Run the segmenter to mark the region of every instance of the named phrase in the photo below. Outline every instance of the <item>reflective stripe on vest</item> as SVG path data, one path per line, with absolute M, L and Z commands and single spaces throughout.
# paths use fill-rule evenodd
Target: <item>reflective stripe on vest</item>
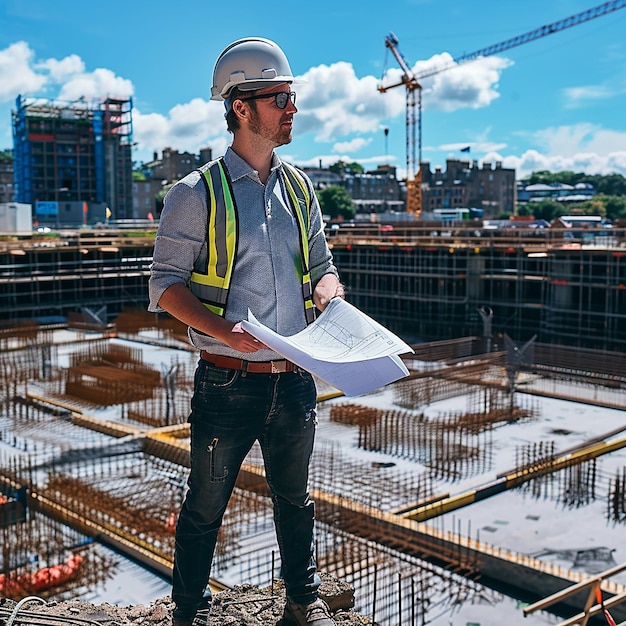
M 238 215 L 230 178 L 222 158 L 210 163 L 208 167 L 200 170 L 206 187 L 208 216 L 207 223 L 207 266 L 204 272 L 193 271 L 190 278 L 190 289 L 203 303 L 210 310 L 223 317 L 226 309 L 230 284 L 237 252 L 238 234 Z M 313 301 L 309 263 L 308 237 L 310 218 L 311 196 L 305 181 L 295 168 L 284 163 L 282 170 L 284 174 L 282 178 L 299 229 L 302 265 L 301 280 L 306 322 L 311 324 L 315 318 L 315 310 Z
M 283 163 L 284 180 L 298 224 L 300 235 L 300 242 L 302 262 L 302 273 L 301 280 L 306 319 L 308 324 L 312 323 L 315 319 L 315 310 L 312 295 L 312 289 L 309 262 L 308 234 L 310 223 L 310 217 L 311 199 L 309 190 L 305 182 L 295 168 L 287 163 Z
M 208 308 L 222 317 L 224 314 L 233 267 L 233 262 L 237 249 L 237 212 L 233 197 L 230 180 L 222 159 L 218 159 L 202 172 L 207 192 L 207 265 L 204 272 L 193 271 L 190 278 L 190 289 L 203 303 Z

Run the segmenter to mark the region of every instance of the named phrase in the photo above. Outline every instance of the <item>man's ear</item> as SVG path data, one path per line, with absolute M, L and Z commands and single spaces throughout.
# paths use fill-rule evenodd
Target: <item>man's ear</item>
M 245 102 L 241 100 L 235 100 L 233 103 L 232 108 L 234 112 L 239 119 L 243 119 L 247 118 L 249 113 L 249 109 Z

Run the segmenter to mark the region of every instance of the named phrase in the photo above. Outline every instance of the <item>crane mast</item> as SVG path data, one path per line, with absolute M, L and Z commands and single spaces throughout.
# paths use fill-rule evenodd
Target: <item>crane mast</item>
M 385 39 L 385 44 L 390 50 L 404 73 L 401 82 L 395 86 L 406 85 L 406 192 L 406 211 L 418 217 L 421 212 L 422 205 L 421 172 L 421 86 L 397 46 L 399 39 L 391 32 Z M 379 91 L 383 92 L 390 88 L 380 86 Z M 416 133 L 419 138 L 416 143 Z
M 404 85 L 406 89 L 406 110 L 407 194 L 406 211 L 417 216 L 422 212 L 421 163 L 422 130 L 421 115 L 421 85 L 418 81 L 479 58 L 493 55 L 589 21 L 626 7 L 626 0 L 611 0 L 561 20 L 540 27 L 504 41 L 455 58 L 451 63 L 416 74 L 412 71 L 398 48 L 398 38 L 391 32 L 385 39 L 385 45 L 392 53 L 403 72 L 402 81 L 386 86 L 378 84 L 378 91 L 384 93 L 393 88 Z M 416 145 L 416 129 L 419 137 Z

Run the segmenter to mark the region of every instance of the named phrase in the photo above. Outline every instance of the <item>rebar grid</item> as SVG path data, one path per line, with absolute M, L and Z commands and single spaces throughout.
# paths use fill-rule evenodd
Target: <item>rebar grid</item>
M 0 534 L 3 546 L 0 561 L 0 596 L 18 600 L 27 595 L 35 593 L 45 598 L 68 599 L 74 597 L 76 588 L 91 588 L 107 579 L 113 564 L 113 559 L 98 551 L 92 541 L 71 528 L 32 511 L 28 511 L 24 519 L 19 523 L 0 526 Z
M 394 385 L 394 402 L 403 410 L 382 410 L 356 405 L 333 404 L 330 420 L 339 428 L 355 426 L 366 449 L 426 464 L 428 472 L 387 472 L 389 463 L 349 460 L 337 445 L 318 442 L 311 466 L 311 487 L 329 494 L 342 495 L 355 503 L 352 511 L 326 503 L 318 507 L 318 538 L 328 534 L 317 551 L 321 567 L 348 572 L 363 583 L 363 598 L 371 597 L 372 569 L 381 571 L 375 585 L 380 592 L 377 611 L 399 611 L 404 623 L 413 625 L 402 587 L 418 585 L 425 610 L 445 610 L 445 606 L 429 596 L 426 577 L 397 565 L 380 565 L 390 553 L 402 560 L 432 557 L 433 546 L 390 528 L 373 511 L 388 511 L 433 497 L 433 480 L 440 478 L 448 480 L 488 471 L 491 460 L 491 428 L 501 421 L 537 418 L 536 401 L 526 398 L 511 405 L 511 395 L 498 387 L 506 378 L 498 353 L 466 368 L 449 365 L 454 359 L 472 352 L 472 340 L 433 347 L 433 352 L 445 355 L 447 369 L 413 376 Z M 80 443 L 95 448 L 82 459 L 54 467 L 46 483 L 37 472 L 34 488 L 81 517 L 112 528 L 153 547 L 156 552 L 171 555 L 173 543 L 172 529 L 185 489 L 186 470 L 176 463 L 162 461 L 144 453 L 106 455 L 102 447 L 110 438 L 93 434 L 68 422 L 66 410 L 53 410 L 29 396 L 29 384 L 36 380 L 39 388 L 64 393 L 57 346 L 41 344 L 39 333 L 36 348 L 24 347 L 1 355 L 0 368 L 6 377 L 0 385 L 2 408 L 0 431 L 6 441 L 30 460 L 20 468 L 13 462 L 2 463 L 4 473 L 33 488 L 31 465 L 37 465 Z M 215 572 L 231 570 L 237 562 L 240 579 L 267 578 L 276 573 L 268 557 L 273 545 L 271 503 L 259 481 L 239 482 L 225 519 L 216 554 Z M 193 375 L 193 357 L 182 359 L 173 379 L 177 396 L 167 397 L 161 388 L 161 375 L 153 370 L 147 378 L 153 386 L 155 397 L 120 403 L 121 418 L 152 426 L 159 425 L 158 417 L 170 409 L 172 420 L 185 419 Z M 563 469 L 549 481 L 547 476 L 532 480 L 526 487 L 545 498 L 547 486 L 564 506 L 581 506 L 597 496 L 597 473 L 595 462 Z M 141 350 L 116 350 L 108 339 L 78 342 L 71 355 L 75 375 L 85 360 L 95 358 L 120 371 L 142 370 Z M 438 400 L 459 396 L 459 391 L 468 396 L 466 411 L 444 413 L 434 418 L 416 411 Z M 626 521 L 623 477 L 610 485 L 609 510 L 615 523 Z M 475 566 L 461 547 L 439 555 L 453 571 L 473 574 Z M 527 464 L 552 455 L 546 443 L 543 449 L 523 450 Z M 553 376 L 572 377 L 559 352 L 555 350 Z M 351 546 L 351 542 L 364 542 L 371 555 Z M 247 461 L 261 464 L 256 447 Z M 448 595 L 459 598 L 468 593 L 459 582 L 459 591 Z M 591 378 L 598 388 L 606 388 L 599 379 Z M 76 404 L 92 405 L 82 397 Z

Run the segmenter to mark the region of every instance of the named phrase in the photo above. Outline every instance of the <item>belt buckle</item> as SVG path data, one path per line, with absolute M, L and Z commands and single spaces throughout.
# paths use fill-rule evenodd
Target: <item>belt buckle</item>
M 275 361 L 270 361 L 271 367 L 271 373 L 273 374 L 282 373 L 284 370 L 284 368 L 282 369 L 278 367 Z

